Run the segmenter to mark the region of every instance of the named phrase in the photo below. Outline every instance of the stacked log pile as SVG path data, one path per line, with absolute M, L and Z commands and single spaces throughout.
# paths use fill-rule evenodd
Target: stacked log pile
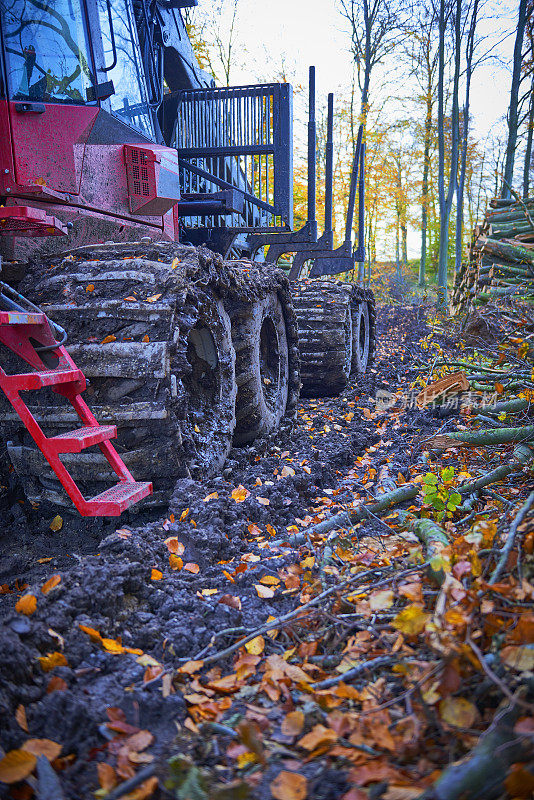
M 472 239 L 468 247 L 467 257 L 456 277 L 451 299 L 451 312 L 455 314 L 472 311 L 489 303 L 508 306 L 519 303 L 528 307 L 534 306 L 534 198 L 523 200 L 493 199 L 482 224 L 475 228 Z

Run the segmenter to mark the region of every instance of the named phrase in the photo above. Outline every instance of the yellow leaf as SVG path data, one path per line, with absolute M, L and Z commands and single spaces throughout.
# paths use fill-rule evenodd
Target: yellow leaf
M 158 581 L 156 580 L 160 580 L 164 577 L 163 576 L 162 572 L 157 569 L 153 568 L 151 570 L 151 580 Z
M 157 293 L 159 294 L 156 294 L 147 298 L 146 301 L 146 302 L 153 303 L 157 301 L 162 296 L 161 293 Z
M 55 574 L 46 581 L 41 588 L 41 592 L 45 595 L 47 594 L 61 582 L 61 577 L 59 574 Z
M 274 590 L 266 586 L 259 584 L 255 584 L 255 588 L 257 593 L 260 598 L 266 599 L 274 597 Z
M 180 571 L 183 567 L 183 560 L 178 556 L 171 553 L 169 556 L 169 562 L 170 566 L 173 571 Z
M 44 672 L 48 672 L 58 666 L 68 666 L 68 662 L 66 658 L 62 653 L 58 652 L 52 652 L 44 656 L 38 658 L 39 662 Z
M 282 722 L 281 729 L 282 734 L 293 737 L 299 735 L 304 727 L 305 717 L 303 712 L 299 709 L 288 713 Z
M 35 767 L 37 762 L 36 757 L 32 754 L 23 750 L 12 750 L 6 754 L 4 758 L 0 760 L 0 782 L 8 784 L 14 783 L 23 780 L 31 774 Z
M 108 335 L 102 340 L 101 344 L 103 345 L 109 343 L 115 342 L 116 340 L 116 336 L 112 334 L 109 335 Z
M 431 616 L 425 612 L 417 604 L 413 604 L 406 607 L 399 612 L 390 624 L 402 633 L 408 636 L 412 636 L 417 635 L 423 631 Z
M 377 611 L 389 609 L 393 605 L 394 599 L 394 594 L 392 590 L 380 590 L 372 593 L 369 597 L 370 610 Z
M 26 594 L 21 597 L 17 602 L 15 606 L 15 610 L 19 613 L 27 615 L 32 615 L 35 611 L 37 606 L 37 602 L 36 597 L 32 594 Z
M 61 516 L 60 515 L 56 515 L 50 524 L 50 528 L 53 532 L 57 532 L 62 529 L 63 525 L 63 520 Z
M 458 697 L 448 697 L 439 702 L 439 710 L 441 718 L 447 723 L 455 727 L 464 728 L 468 728 L 472 727 L 477 717 L 477 709 L 473 704 L 464 698 Z
M 274 576 L 270 575 L 265 575 L 260 578 L 260 583 L 267 586 L 278 586 L 280 583 L 280 579 Z
M 214 499 L 218 499 L 218 491 L 217 493 L 216 491 L 209 494 L 204 498 L 203 497 L 203 502 L 208 502 Z M 233 492 L 232 495 L 233 497 Z
M 245 648 L 249 654 L 256 655 L 260 655 L 263 653 L 265 646 L 265 641 L 263 636 L 259 635 L 245 644 Z
M 238 503 L 242 502 L 250 496 L 250 492 L 242 485 L 240 485 L 232 491 L 231 495 L 235 502 Z
M 62 749 L 62 745 L 49 739 L 28 739 L 22 746 L 23 750 L 32 754 L 36 757 L 45 756 L 50 761 L 52 761 L 60 755 Z
M 520 672 L 530 671 L 534 670 L 534 646 L 532 645 L 513 646 L 509 646 L 502 649 L 501 654 L 501 660 L 508 666 Z
M 171 269 L 176 269 L 181 262 L 180 259 L 176 258 L 175 257 L 171 263 Z
M 283 770 L 279 774 L 270 784 L 271 793 L 275 800 L 304 800 L 307 796 L 307 781 L 306 777 L 297 773 Z

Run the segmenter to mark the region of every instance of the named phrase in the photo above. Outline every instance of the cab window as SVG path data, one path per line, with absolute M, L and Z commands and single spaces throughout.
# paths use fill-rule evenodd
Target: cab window
M 85 28 L 83 8 L 79 0 L 0 0 L 0 10 L 6 58 L 9 95 L 13 100 L 21 100 L 81 104 L 88 102 L 88 91 L 92 86 L 93 80 L 88 58 L 89 50 Z
M 107 65 L 113 65 L 114 57 L 112 33 L 115 41 L 116 64 L 106 72 L 108 80 L 113 80 L 115 93 L 110 99 L 113 114 L 140 131 L 149 138 L 153 138 L 154 132 L 148 103 L 136 29 L 130 2 L 126 0 L 111 0 L 111 11 L 112 31 L 109 20 L 109 10 L 107 0 L 98 0 L 99 15 L 105 61 Z

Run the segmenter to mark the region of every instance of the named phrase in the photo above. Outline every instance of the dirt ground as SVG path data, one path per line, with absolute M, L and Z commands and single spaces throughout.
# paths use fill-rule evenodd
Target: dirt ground
M 423 458 L 417 443 L 422 434 L 455 429 L 455 416 L 441 418 L 435 410 L 408 410 L 401 418 L 376 409 L 377 392 L 407 391 L 421 370 L 416 360 L 428 358 L 418 343 L 428 332 L 423 308 L 387 306 L 379 309 L 378 346 L 375 364 L 361 383 L 349 387 L 340 398 L 301 401 L 293 435 L 281 441 L 257 441 L 253 446 L 233 450 L 222 475 L 211 480 L 179 480 L 166 516 L 125 516 L 118 520 L 83 520 L 65 512 L 60 532 L 49 529 L 55 510 L 42 507 L 35 511 L 25 503 L 11 474 L 2 477 L 0 547 L 0 746 L 6 752 L 21 746 L 29 736 L 61 744 L 60 783 L 65 800 L 91 797 L 98 788 L 97 765 L 106 758 L 107 743 L 115 735 L 109 726 L 109 707 L 115 708 L 115 717 L 154 736 L 150 749 L 158 766 L 181 747 L 173 742 L 186 715 L 186 704 L 180 692 L 162 693 L 161 682 L 145 680 L 151 662 L 123 649 L 141 651 L 169 669 L 235 642 L 239 634 L 253 630 L 270 615 L 277 617 L 295 607 L 295 597 L 289 590 L 270 599 L 260 598 L 255 588 L 260 580 L 295 561 L 289 549 L 267 550 L 269 537 L 285 538 L 309 516 L 342 506 L 371 464 L 378 476 L 385 465 L 394 480 Z M 348 787 L 333 780 L 326 792 L 324 764 L 314 779 L 311 798 L 341 797 Z M 26 585 L 37 598 L 37 609 L 30 615 L 17 614 L 14 607 Z M 183 546 L 181 569 L 171 569 L 166 538 L 176 537 Z M 371 519 L 362 524 L 362 534 L 376 534 L 379 521 Z M 55 574 L 62 580 L 45 595 L 40 588 Z M 102 638 L 119 642 L 118 653 L 101 646 Z M 0 797 L 23 797 L 7 787 L 0 783 Z M 224 602 L 225 593 L 241 600 L 233 606 Z

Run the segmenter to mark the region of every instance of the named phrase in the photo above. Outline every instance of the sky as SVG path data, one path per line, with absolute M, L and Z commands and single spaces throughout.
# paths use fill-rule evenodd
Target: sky
M 352 63 L 348 22 L 339 14 L 339 0 L 238 0 L 236 55 L 230 82 L 235 85 L 269 81 L 280 72 L 283 65 L 294 87 L 307 87 L 309 65 L 316 65 L 317 101 L 318 109 L 326 106 L 326 96 L 329 91 L 347 95 L 350 86 Z M 485 18 L 478 25 L 479 35 L 485 38 L 480 48 L 496 45 L 492 56 L 474 70 L 471 93 L 472 131 L 480 141 L 489 136 L 504 135 L 511 75 L 511 63 L 514 40 L 514 21 L 517 14 L 518 0 L 485 0 Z M 295 96 L 295 146 L 304 151 L 307 93 L 302 91 Z M 417 255 L 419 235 L 412 232 L 409 237 L 410 257 Z M 389 106 L 389 113 L 401 115 L 406 112 L 401 107 Z M 209 0 L 199 0 L 199 8 L 209 8 Z M 409 96 L 411 88 L 403 84 L 400 89 Z M 375 73 L 375 88 L 381 77 Z M 227 0 L 228 10 L 234 4 Z

